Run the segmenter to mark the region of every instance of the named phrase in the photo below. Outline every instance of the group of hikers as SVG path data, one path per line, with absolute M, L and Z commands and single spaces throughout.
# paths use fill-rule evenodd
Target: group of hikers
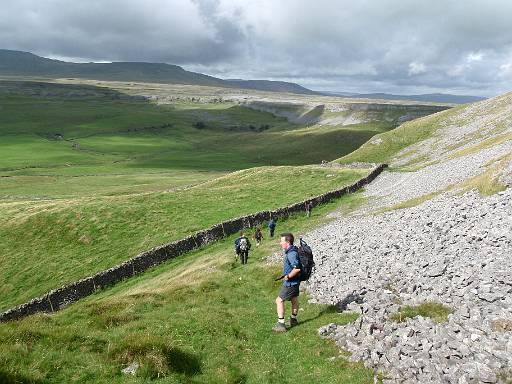
M 249 250 L 251 249 L 251 243 L 249 239 L 242 230 L 239 236 L 235 241 L 235 249 L 236 253 L 240 259 L 241 264 L 247 264 Z M 270 238 L 273 238 L 277 224 L 277 219 L 271 218 L 268 223 L 268 227 Z M 261 227 L 257 227 L 253 236 L 253 238 L 256 242 L 256 245 L 259 246 L 263 239 L 263 235 Z M 311 216 L 312 209 L 313 207 L 312 203 L 308 201 L 304 206 L 307 217 Z
M 248 237 L 246 237 L 243 231 L 239 233 L 241 235 L 235 241 L 235 251 L 239 258 L 242 265 L 247 264 L 249 250 L 251 249 L 251 243 Z M 263 239 L 263 234 L 260 227 L 257 227 L 253 236 L 256 243 L 258 247 Z M 277 224 L 275 220 L 271 219 L 268 224 L 269 233 L 271 238 L 273 238 L 275 230 Z
M 308 279 L 314 265 L 312 252 L 310 247 L 301 239 L 299 248 L 294 244 L 295 240 L 293 234 L 289 233 L 284 233 L 280 235 L 280 245 L 283 251 L 284 256 L 283 261 L 283 273 L 277 280 L 283 280 L 283 284 L 275 301 L 278 320 L 276 324 L 272 329 L 275 332 L 287 332 L 287 327 L 285 321 L 285 301 L 291 301 L 292 310 L 289 321 L 289 328 L 298 325 L 297 315 L 299 308 L 299 301 L 298 301 L 300 282 Z M 239 236 L 235 241 L 235 251 L 242 265 L 247 264 L 249 252 L 251 248 L 251 243 L 248 237 L 242 231 Z M 261 228 L 257 227 L 253 236 L 258 247 L 263 239 L 263 234 Z M 268 222 L 268 227 L 270 238 L 273 238 L 277 224 L 276 220 L 272 219 Z M 305 210 L 308 217 L 311 215 L 312 203 L 306 203 Z

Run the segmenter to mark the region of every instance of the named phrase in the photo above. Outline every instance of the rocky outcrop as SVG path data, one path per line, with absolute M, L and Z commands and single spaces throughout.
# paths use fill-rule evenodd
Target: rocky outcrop
M 342 347 L 352 353 L 351 360 L 363 360 L 366 366 L 379 370 L 389 379 L 384 382 L 451 383 L 497 382 L 499 372 L 512 368 L 512 332 L 496 325 L 512 323 L 512 197 L 512 188 L 502 193 L 483 199 L 476 193 L 468 193 L 462 196 L 443 195 L 418 207 L 371 216 L 345 218 L 309 234 L 307 239 L 315 251 L 317 267 L 308 286 L 308 290 L 316 302 L 344 303 L 343 309 L 361 313 L 360 319 L 346 326 L 329 325 L 320 329 L 320 335 L 331 337 Z M 425 302 L 437 302 L 447 305 L 453 310 L 446 323 L 436 323 L 429 318 L 417 317 L 398 324 L 389 318 L 404 305 L 416 305 Z
M 360 316 L 356 322 L 343 326 L 330 323 L 319 330 L 321 336 L 332 338 L 342 348 L 352 353 L 350 360 L 359 361 L 383 375 L 385 383 L 504 383 L 512 379 L 512 211 L 512 137 L 511 93 L 463 108 L 440 123 L 440 127 L 432 137 L 404 149 L 392 162 L 394 167 L 412 162 L 418 169 L 407 172 L 386 172 L 366 189 L 367 204 L 352 216 L 343 217 L 304 236 L 315 252 L 316 270 L 307 287 L 314 302 L 337 304 L 339 311 L 356 311 Z M 406 306 L 416 306 L 424 303 L 439 303 L 452 309 L 446 321 L 437 323 L 426 314 L 397 322 L 395 316 Z M 460 187 L 492 185 L 506 189 L 491 196 L 483 196 L 474 190 L 465 193 Z M 408 201 L 412 204 L 397 205 Z

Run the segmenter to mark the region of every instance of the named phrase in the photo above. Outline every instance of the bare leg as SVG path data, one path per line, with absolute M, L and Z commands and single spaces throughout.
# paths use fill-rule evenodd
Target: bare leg
M 299 306 L 299 301 L 297 296 L 291 299 L 292 309 L 292 315 L 296 316 L 298 314 Z M 284 309 L 283 311 L 283 316 L 284 314 Z
M 275 303 L 276 301 L 276 306 L 278 318 L 282 319 L 283 317 L 284 319 L 285 309 L 285 305 L 283 300 L 279 297 L 277 297 Z

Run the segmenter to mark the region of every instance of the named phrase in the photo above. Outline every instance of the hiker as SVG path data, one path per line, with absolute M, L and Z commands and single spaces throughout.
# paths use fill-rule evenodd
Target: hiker
M 313 207 L 312 203 L 309 201 L 308 200 L 305 204 L 305 210 L 308 218 L 309 217 L 311 216 L 311 212 Z
M 263 237 L 261 229 L 258 227 L 257 226 L 254 236 L 255 241 L 256 239 L 257 246 L 259 246 Z
M 248 254 L 251 247 L 251 244 L 249 240 L 244 234 L 243 232 L 240 232 L 240 237 L 235 240 L 235 251 L 236 253 L 239 257 L 242 265 L 247 264 Z
M 272 217 L 268 224 L 269 231 L 270 233 L 270 237 L 272 238 L 274 237 L 274 233 L 276 226 L 276 222 Z
M 285 301 L 291 301 L 292 311 L 290 318 L 290 327 L 296 326 L 298 323 L 297 316 L 299 308 L 299 303 L 298 299 L 299 293 L 301 267 L 299 258 L 298 249 L 294 244 L 294 236 L 290 233 L 285 233 L 280 235 L 280 245 L 284 252 L 283 267 L 283 284 L 278 296 L 275 300 L 278 318 L 278 323 L 271 329 L 275 332 L 286 332 L 287 330 L 285 323 Z

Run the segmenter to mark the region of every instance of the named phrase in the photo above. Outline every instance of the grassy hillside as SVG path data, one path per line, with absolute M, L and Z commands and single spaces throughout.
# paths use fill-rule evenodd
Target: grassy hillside
M 170 94 L 159 85 L 143 88 L 144 99 L 138 89 L 125 93 L 110 88 L 69 84 L 1 82 L 0 91 L 0 213 L 0 261 L 0 311 L 69 282 L 105 269 L 156 245 L 171 241 L 226 219 L 295 202 L 353 182 L 369 170 L 351 170 L 305 165 L 346 155 L 376 134 L 384 135 L 416 107 L 357 104 L 352 111 L 337 103 L 295 103 L 301 106 L 278 103 L 276 109 L 298 115 L 298 121 L 277 110 L 267 111 L 246 106 L 243 97 L 222 99 L 215 91 L 202 89 L 206 96 Z M 301 296 L 300 326 L 281 336 L 269 332 L 276 319 L 274 300 L 280 285 L 272 280 L 280 273 L 280 266 L 269 266 L 261 259 L 279 250 L 275 240 L 254 248 L 247 267 L 234 262 L 231 238 L 195 252 L 179 257 L 141 275 L 97 293 L 55 314 L 33 316 L 14 323 L 0 325 L 0 382 L 60 383 L 65 382 L 126 383 L 158 382 L 165 383 L 372 383 L 374 373 L 339 357 L 343 354 L 332 344 L 318 339 L 317 328 L 330 322 L 347 323 L 357 316 L 335 314 L 332 307 L 307 304 L 307 297 Z M 300 234 L 325 220 L 325 214 L 334 209 L 349 209 L 360 204 L 362 196 L 355 194 L 314 210 L 312 219 L 300 215 L 278 223 L 278 230 Z M 435 129 L 408 123 L 410 128 L 381 153 L 351 154 L 357 161 L 380 161 Z M 136 377 L 126 376 L 120 370 L 135 361 L 141 365 Z
M 3 239 L 0 245 L 0 278 L 3 282 L 0 291 L 0 310 L 25 301 L 60 285 L 94 273 L 134 256 L 140 252 L 160 244 L 181 238 L 195 231 L 206 228 L 221 221 L 262 210 L 277 208 L 351 183 L 366 174 L 367 170 L 335 170 L 306 167 L 267 167 L 242 171 L 192 187 L 169 192 L 155 192 L 147 194 L 122 195 L 115 197 L 87 197 L 39 202 L 0 203 L 0 211 L 3 217 L 9 218 L 0 222 L 0 235 Z
M 338 159 L 337 162 L 343 163 L 360 162 L 358 161 L 384 163 L 389 162 L 395 155 L 405 148 L 409 146 L 427 139 L 431 137 L 445 120 L 457 114 L 465 106 L 459 106 L 452 109 L 436 113 L 437 114 L 409 121 L 392 130 L 377 135 L 353 152 Z
M 108 88 L 73 84 L 52 84 L 21 82 L 1 82 L 0 91 L 0 215 L 7 219 L 0 221 L 0 311 L 69 282 L 105 269 L 156 245 L 175 240 L 223 220 L 266 209 L 272 209 L 352 183 L 369 170 L 349 170 L 303 165 L 334 159 L 350 152 L 373 136 L 393 128 L 409 107 L 397 106 L 368 113 L 362 105 L 355 115 L 347 116 L 346 110 L 316 108 L 297 111 L 308 118 L 295 122 L 277 113 L 249 108 L 236 99 L 223 100 L 209 93 L 208 101 L 164 95 L 166 102 L 150 102 L 136 93 L 129 94 Z M 348 322 L 355 316 L 340 316 L 327 307 L 310 305 L 303 299 L 302 325 L 287 335 L 269 335 L 275 317 L 273 300 L 279 285 L 272 280 L 280 271 L 259 261 L 277 248 L 275 243 L 266 242 L 252 253 L 250 265 L 244 269 L 233 261 L 230 239 L 182 257 L 82 301 L 54 315 L 38 315 L 0 328 L 0 382 L 146 382 L 153 379 L 168 383 L 231 383 L 282 382 L 371 383 L 373 374 L 340 358 L 334 345 L 321 343 L 315 329 L 331 321 Z M 358 204 L 358 196 L 347 196 L 337 203 L 316 209 L 311 221 L 299 216 L 278 224 L 278 230 L 300 232 L 320 221 L 328 210 Z M 142 365 L 137 377 L 127 379 L 119 370 L 135 360 Z M 293 357 L 291 364 L 281 361 L 285 353 Z M 318 122 L 307 120 L 320 117 Z
M 0 310 L 20 303 L 60 285 L 111 266 L 155 245 L 177 239 L 226 219 L 261 210 L 279 207 L 351 183 L 367 171 L 348 171 L 309 167 L 276 167 L 322 162 L 350 152 L 375 134 L 391 129 L 399 116 L 407 111 L 407 105 L 381 111 L 381 120 L 348 124 L 305 124 L 293 123 L 278 114 L 246 107 L 233 101 L 215 102 L 199 102 L 191 97 L 166 104 L 155 104 L 138 95 L 131 95 L 108 88 L 88 85 L 6 81 L 0 83 L 0 176 L 0 213 L 7 218 L 0 223 L 0 276 L 3 282 L 0 288 Z M 221 178 L 215 179 L 231 171 L 262 166 Z M 322 109 L 321 116 L 332 119 L 340 116 Z M 293 104 L 288 110 L 298 112 Z M 278 109 L 288 108 L 281 102 Z M 307 109 L 299 113 L 310 114 Z
M 406 170 L 403 165 L 416 166 L 429 164 L 451 158 L 463 156 L 510 141 L 510 107 L 512 100 L 512 93 L 507 93 L 490 99 L 471 104 L 460 105 L 454 108 L 407 122 L 392 130 L 378 134 L 355 151 L 338 159 L 339 163 L 348 163 L 356 161 L 383 162 L 394 163 L 396 168 L 402 168 Z
M 34 174 L 34 169 L 40 168 L 41 172 L 61 170 L 62 174 L 91 174 L 91 166 L 95 169 L 94 174 L 111 173 L 113 168 L 117 168 L 117 173 L 133 173 L 136 169 L 145 172 L 179 169 L 227 171 L 261 165 L 291 165 L 318 162 L 335 158 L 356 148 L 374 134 L 393 127 L 390 123 L 372 123 L 349 126 L 334 126 L 327 130 L 317 129 L 299 130 L 305 126 L 290 123 L 285 119 L 266 112 L 258 111 L 231 103 L 211 104 L 196 104 L 178 103 L 170 105 L 157 105 L 107 89 L 93 87 L 52 85 L 40 88 L 35 84 L 22 87 L 15 83 L 5 83 L 0 90 L 0 134 L 4 144 L 1 149 L 0 170 L 9 175 Z
M 250 254 L 249 264 L 243 267 L 233 261 L 232 238 L 196 252 L 180 257 L 139 276 L 96 294 L 52 315 L 37 315 L 14 323 L 0 324 L 0 381 L 7 383 L 52 383 L 75 382 L 114 383 L 284 383 L 308 382 L 331 383 L 373 383 L 373 372 L 340 358 L 340 351 L 331 343 L 318 339 L 317 328 L 329 322 L 345 323 L 356 319 L 352 314 L 336 314 L 331 306 L 307 304 L 307 297 L 301 295 L 300 325 L 286 334 L 273 334 L 270 330 L 276 320 L 274 299 L 281 284 L 272 281 L 280 272 L 280 266 L 268 266 L 260 259 L 278 250 L 277 242 L 266 240 Z M 319 223 L 329 210 L 352 206 L 359 201 L 358 195 L 350 195 L 335 203 L 315 210 L 311 219 L 302 216 L 279 222 L 279 230 L 300 233 Z M 134 362 L 141 364 L 136 377 L 123 375 L 120 370 Z

